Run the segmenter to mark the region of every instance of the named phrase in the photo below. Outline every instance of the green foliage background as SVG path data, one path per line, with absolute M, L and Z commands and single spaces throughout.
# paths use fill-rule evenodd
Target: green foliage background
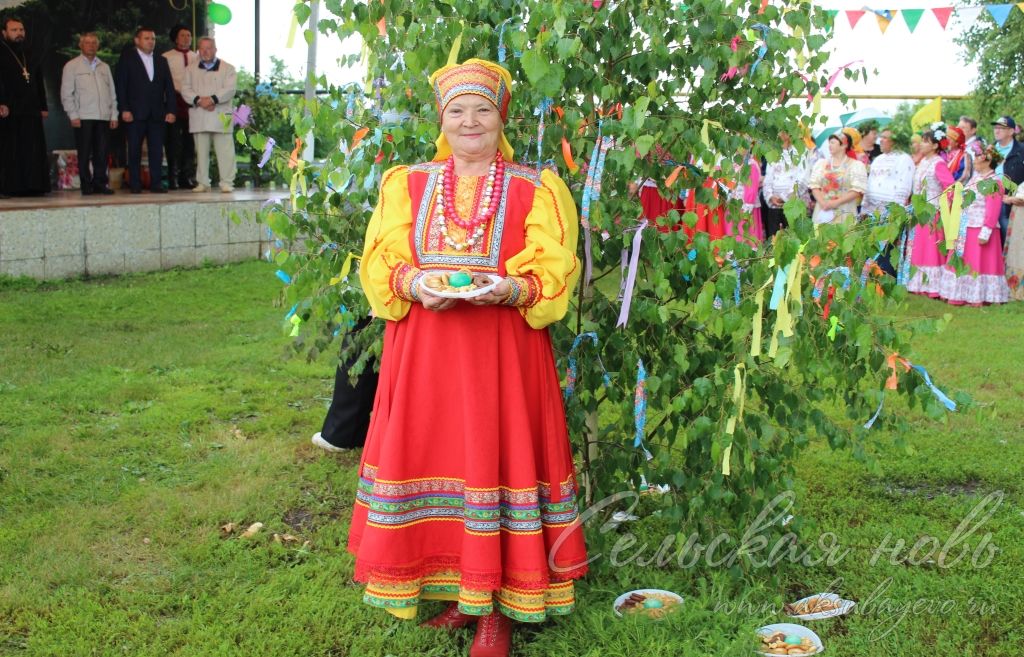
M 871 275 L 863 286 L 859 275 L 866 260 L 878 253 L 880 240 L 895 241 L 903 224 L 931 219 L 935 207 L 919 198 L 912 216 L 894 207 L 891 221 L 814 229 L 797 199 L 786 208 L 792 228 L 758 250 L 729 238 L 711 244 L 704 233 L 688 244 L 684 233 L 645 232 L 629 325 L 617 330 L 621 252 L 628 248 L 640 207 L 628 184 L 647 177 L 664 181 L 676 162 L 722 163 L 718 177 L 730 183 L 747 175 L 744 150 L 776 160 L 778 131 L 800 134 L 799 122 L 814 120 L 803 97 L 824 87 L 826 13 L 805 1 L 769 6 L 758 16 L 758 4 L 731 0 L 697 0 L 687 5 L 665 2 L 604 3 L 597 9 L 589 2 L 467 2 L 325 0 L 319 25 L 305 27 L 342 38 L 359 35 L 367 46 L 347 64 L 365 63 L 369 74 L 362 89 L 337 88 L 321 76 L 317 86 L 330 88 L 329 97 L 288 111 L 295 135 L 339 125 L 339 142 L 320 161 L 290 168 L 287 148 L 276 151 L 271 165 L 293 179 L 293 196 L 266 209 L 261 217 L 286 246 L 272 256 L 290 281 L 282 295 L 303 321 L 292 349 L 315 359 L 368 310 L 356 277 L 337 280 L 360 249 L 382 171 L 388 166 L 430 159 L 438 127 L 428 74 L 444 64 L 461 34 L 459 61 L 475 56 L 496 60 L 502 30 L 515 85 L 506 132 L 520 160 L 537 164 L 538 107 L 547 97 L 564 110 L 564 119 L 547 113 L 540 160 L 554 157 L 564 136 L 580 164 L 589 158 L 599 128 L 620 146 L 608 154 L 601 198 L 591 207 L 595 285 L 581 288 L 564 321 L 550 327 L 562 367 L 575 335 L 595 330 L 600 347 L 581 347 L 579 381 L 566 409 L 587 500 L 597 500 L 645 477 L 650 482 L 671 484 L 672 492 L 657 499 L 663 516 L 703 535 L 745 527 L 776 492 L 791 489 L 794 457 L 816 437 L 851 453 L 876 471 L 877 436 L 862 427 L 881 402 L 887 355 L 895 351 L 913 360 L 913 331 L 935 329 L 936 321 L 892 322 L 906 291 Z M 796 313 L 794 336 L 781 338 L 777 355 L 765 355 L 777 314 L 767 309 L 771 278 L 782 266 L 796 265 L 800 253 L 815 279 L 836 267 L 848 267 L 850 280 L 835 272 L 827 282 L 837 288 L 830 312 L 842 322 L 833 339 L 806 275 L 790 308 Z M 642 438 L 655 457 L 647 462 L 634 446 L 634 388 L 640 359 L 647 369 L 648 418 Z M 380 350 L 381 321 L 344 341 L 343 354 L 359 355 L 356 373 Z M 939 419 L 946 413 L 915 374 L 902 375 L 897 393 Z M 719 78 L 731 67 L 753 64 L 759 36 L 755 23 L 766 26 L 766 55 L 760 65 L 725 82 Z M 701 171 L 686 170 L 673 189 L 690 188 L 701 202 L 713 202 Z M 765 290 L 763 353 L 751 355 L 757 290 Z M 555 163 L 579 202 L 586 174 L 570 174 L 559 156 Z M 746 373 L 743 411 L 733 400 L 736 367 Z M 262 153 L 266 136 L 250 130 L 237 138 Z M 884 412 L 875 426 L 901 430 L 900 419 Z M 597 352 L 610 373 L 611 385 L 603 387 Z M 310 16 L 309 4 L 299 3 L 295 11 L 304 25 Z M 731 475 L 723 476 L 723 460 L 731 445 Z M 734 435 L 725 431 L 729 418 L 739 417 Z M 367 136 L 354 148 L 355 134 L 364 127 Z M 651 157 L 657 144 L 670 160 Z
M 974 91 L 972 97 L 974 112 L 978 114 L 979 124 L 984 124 L 983 136 L 991 143 L 991 130 L 988 124 L 998 116 L 1009 115 L 1015 117 L 1019 123 L 1024 117 L 1024 99 L 1020 92 L 1020 75 L 1024 68 L 1024 15 L 1017 11 L 1011 11 L 1009 17 L 1001 28 L 996 25 L 994 19 L 986 12 L 982 12 L 977 20 L 956 39 L 966 62 L 977 66 Z

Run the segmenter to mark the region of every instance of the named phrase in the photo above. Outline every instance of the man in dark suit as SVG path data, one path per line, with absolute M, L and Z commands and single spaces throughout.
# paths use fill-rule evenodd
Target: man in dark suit
M 167 193 L 162 184 L 163 139 L 166 123 L 174 123 L 176 107 L 175 93 L 170 70 L 165 57 L 153 55 L 156 41 L 154 30 L 143 27 L 137 30 L 134 40 L 136 48 L 129 48 L 122 53 L 116 69 L 116 88 L 119 111 L 127 132 L 129 173 L 132 194 L 141 193 L 141 154 L 143 138 L 147 142 L 150 176 L 150 192 L 155 193 Z

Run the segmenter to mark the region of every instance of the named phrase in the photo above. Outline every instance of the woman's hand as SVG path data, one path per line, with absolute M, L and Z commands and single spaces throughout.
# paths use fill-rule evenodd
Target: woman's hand
M 511 287 L 507 280 L 503 279 L 493 290 L 483 295 L 467 300 L 471 304 L 480 306 L 487 305 L 498 305 L 504 302 L 508 297 L 511 291 Z
M 1019 206 L 1024 205 L 1024 198 L 1020 197 L 1012 196 L 1004 196 L 1003 203 L 1008 205 Z
M 436 296 L 422 290 L 420 299 L 421 303 L 425 309 L 435 311 L 443 311 L 451 308 L 456 304 L 457 299 Z

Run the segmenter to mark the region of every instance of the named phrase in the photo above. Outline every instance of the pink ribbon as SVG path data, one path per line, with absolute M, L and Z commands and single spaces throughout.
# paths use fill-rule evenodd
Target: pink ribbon
M 622 304 L 616 327 L 617 328 L 626 326 L 628 319 L 637 272 L 639 260 L 643 230 L 648 226 L 648 219 L 643 219 L 637 227 L 631 230 L 635 231 L 631 247 L 631 254 Z
M 863 60 L 855 60 L 841 66 L 831 75 L 823 92 L 828 93 L 837 80 L 839 76 L 843 71 L 856 64 L 863 63 Z

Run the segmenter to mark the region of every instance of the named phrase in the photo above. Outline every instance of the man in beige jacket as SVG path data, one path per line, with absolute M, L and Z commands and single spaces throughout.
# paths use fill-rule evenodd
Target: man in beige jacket
M 73 128 L 77 150 L 82 195 L 101 194 L 114 194 L 108 187 L 107 161 L 110 137 L 110 131 L 118 127 L 118 117 L 116 91 L 110 67 L 98 58 L 99 40 L 95 33 L 89 32 L 80 37 L 79 44 L 81 55 L 71 60 L 64 66 L 61 87 L 61 101 Z
M 183 98 L 190 104 L 189 115 L 190 132 L 194 135 L 197 159 L 197 185 L 192 191 L 200 192 L 209 190 L 211 185 L 209 163 L 211 141 L 216 152 L 220 191 L 227 193 L 233 191 L 236 169 L 234 143 L 231 121 L 232 115 L 232 101 L 236 88 L 236 68 L 216 56 L 217 51 L 214 39 L 210 37 L 202 37 L 199 41 L 199 60 L 186 69 L 182 90 Z

